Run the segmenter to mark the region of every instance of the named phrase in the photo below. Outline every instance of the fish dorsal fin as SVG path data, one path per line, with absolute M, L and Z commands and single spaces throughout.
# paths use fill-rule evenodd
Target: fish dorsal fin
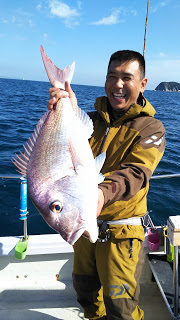
M 50 82 L 52 87 L 54 87 L 59 88 L 64 90 L 65 88 L 65 81 L 71 82 L 74 72 L 75 66 L 75 62 L 72 63 L 72 65 L 67 67 L 62 70 L 61 70 L 54 65 L 50 59 L 46 54 L 42 46 L 42 44 L 40 48 L 40 49 L 43 62 Z
M 104 182 L 104 177 L 102 173 L 100 173 L 100 171 L 102 168 L 105 161 L 106 156 L 106 152 L 103 152 L 103 153 L 99 155 L 95 158 L 95 162 L 96 170 L 98 177 L 98 184 L 102 182 L 103 180 Z
M 12 158 L 12 161 L 14 164 L 19 170 L 16 170 L 24 176 L 28 175 L 27 174 L 27 169 L 28 165 L 31 155 L 32 152 L 38 138 L 42 127 L 44 124 L 50 112 L 51 111 L 47 111 L 41 118 L 35 128 L 33 133 L 26 143 L 27 144 L 23 145 L 24 149 L 24 153 L 21 152 L 21 150 L 19 155 L 16 154 L 16 158 Z

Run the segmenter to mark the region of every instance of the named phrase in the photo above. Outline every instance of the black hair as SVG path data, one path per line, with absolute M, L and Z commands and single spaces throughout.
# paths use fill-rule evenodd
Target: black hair
M 112 61 L 116 60 L 120 62 L 121 64 L 128 61 L 138 61 L 139 63 L 139 68 L 142 79 L 145 77 L 145 60 L 143 56 L 138 52 L 130 50 L 120 50 L 122 51 L 118 51 L 112 54 L 109 61 L 108 68 L 109 70 L 109 67 Z

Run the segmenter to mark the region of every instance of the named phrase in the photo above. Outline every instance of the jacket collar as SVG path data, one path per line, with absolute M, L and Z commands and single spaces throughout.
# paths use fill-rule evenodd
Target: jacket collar
M 113 125 L 118 124 L 118 125 L 131 118 L 134 118 L 141 114 L 146 116 L 150 116 L 153 117 L 156 111 L 148 101 L 148 100 L 143 97 L 143 104 L 142 106 L 137 103 L 133 104 L 125 113 L 121 115 L 114 121 Z M 96 109 L 100 115 L 109 126 L 110 124 L 110 116 L 108 110 L 109 107 L 111 108 L 111 106 L 107 107 L 109 103 L 107 97 L 105 96 L 101 97 L 99 97 L 96 99 L 95 106 Z

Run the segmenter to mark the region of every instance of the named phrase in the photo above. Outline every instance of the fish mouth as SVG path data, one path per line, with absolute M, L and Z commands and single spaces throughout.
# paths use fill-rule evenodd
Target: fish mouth
M 89 230 L 89 231 L 84 227 L 81 228 L 77 231 L 69 236 L 66 240 L 69 244 L 74 245 L 75 242 L 82 236 L 88 240 L 92 243 L 95 243 L 97 241 L 98 235 L 98 228 L 93 230 L 95 231 L 93 232 Z
M 66 242 L 67 241 L 70 245 L 74 245 L 74 243 L 82 236 L 85 231 L 85 226 L 83 226 L 75 232 L 70 234 L 71 235 L 62 236 Z

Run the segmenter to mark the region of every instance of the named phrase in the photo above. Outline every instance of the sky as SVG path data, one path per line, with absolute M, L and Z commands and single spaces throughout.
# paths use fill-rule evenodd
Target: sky
M 71 64 L 75 60 L 76 66 L 72 83 L 85 85 L 104 86 L 108 62 L 112 53 L 118 50 L 128 49 L 143 52 L 144 38 L 147 4 L 147 0 L 62 0 L 0 0 L 0 77 L 30 80 L 48 81 L 40 53 L 40 45 L 42 44 L 46 53 L 57 67 L 62 69 Z M 179 38 L 180 30 L 180 0 L 150 0 L 149 13 L 147 25 L 145 57 L 146 61 L 146 75 L 148 79 L 147 89 L 152 90 L 162 81 L 173 81 L 180 82 L 180 42 Z

